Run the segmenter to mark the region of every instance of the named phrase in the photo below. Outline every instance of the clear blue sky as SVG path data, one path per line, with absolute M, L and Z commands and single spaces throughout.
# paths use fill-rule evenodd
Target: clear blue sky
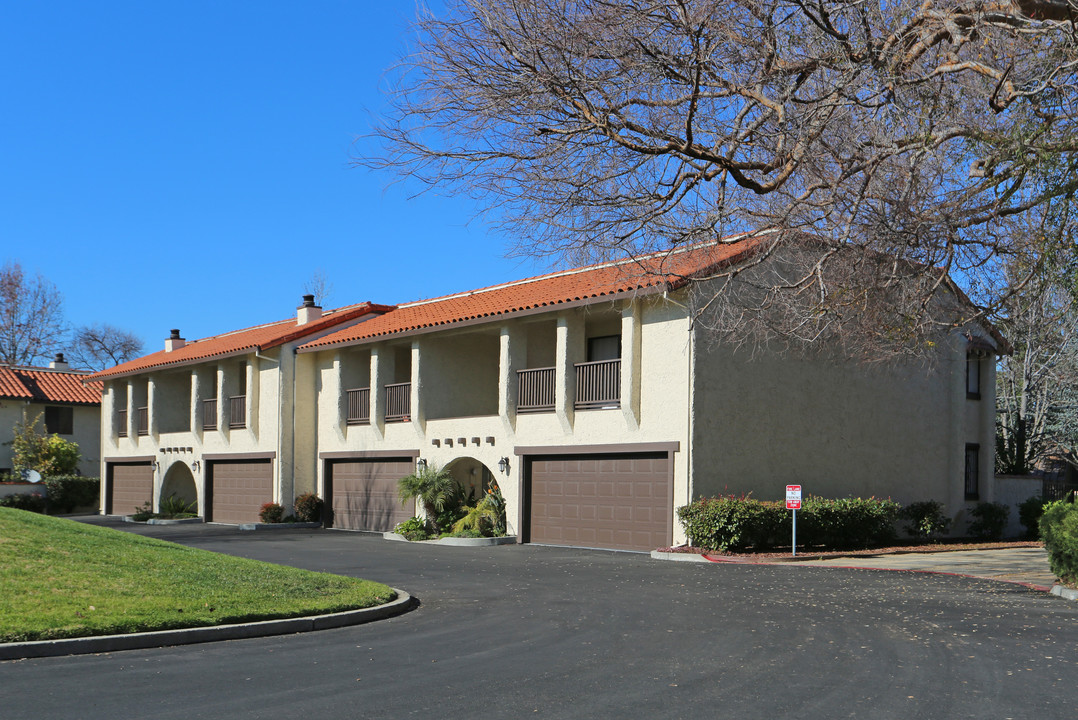
M 66 317 L 74 326 L 104 321 L 140 335 L 148 352 L 159 349 L 173 326 L 190 340 L 294 314 L 305 282 L 320 268 L 334 289 L 328 306 L 364 301 L 395 303 L 468 289 L 543 272 L 546 266 L 506 258 L 506 241 L 472 218 L 469 202 L 429 195 L 412 199 L 413 188 L 392 184 L 393 176 L 350 166 L 350 159 L 370 147 L 355 141 L 370 130 L 372 115 L 384 110 L 384 74 L 406 46 L 415 0 L 281 2 L 40 2 L 7 2 L 0 15 L 0 261 L 16 260 L 55 283 L 64 295 Z

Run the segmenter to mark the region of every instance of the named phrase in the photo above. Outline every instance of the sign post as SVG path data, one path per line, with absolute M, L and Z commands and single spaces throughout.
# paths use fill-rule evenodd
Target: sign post
M 796 557 L 796 520 L 797 510 L 801 508 L 802 490 L 801 485 L 786 485 L 786 508 L 792 511 L 792 555 Z

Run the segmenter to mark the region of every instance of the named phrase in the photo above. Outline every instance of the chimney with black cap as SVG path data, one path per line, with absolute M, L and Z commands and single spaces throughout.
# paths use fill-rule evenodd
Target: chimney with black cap
M 172 352 L 185 346 L 185 339 L 181 337 L 179 329 L 172 329 L 171 332 L 170 337 L 165 340 L 165 348 L 166 352 Z
M 322 308 L 314 303 L 314 294 L 307 294 L 303 296 L 303 304 L 297 308 L 297 325 L 303 325 L 322 318 Z

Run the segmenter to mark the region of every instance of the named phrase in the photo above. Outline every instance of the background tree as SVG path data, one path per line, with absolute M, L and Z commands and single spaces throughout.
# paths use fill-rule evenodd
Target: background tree
M 333 294 L 333 287 L 326 274 L 322 269 L 316 269 L 309 280 L 303 284 L 303 293 L 314 295 L 316 304 L 325 307 L 330 300 Z
M 37 364 L 51 357 L 56 350 L 61 349 L 66 330 L 63 314 L 61 293 L 53 284 L 40 275 L 29 277 L 18 262 L 6 262 L 0 270 L 0 362 L 15 365 L 28 365 Z
M 415 23 L 416 41 L 393 75 L 392 110 L 375 132 L 386 151 L 366 165 L 391 168 L 434 188 L 473 196 L 522 253 L 584 259 L 630 256 L 737 233 L 759 233 L 768 243 L 757 262 L 806 232 L 824 245 L 787 273 L 757 275 L 755 293 L 711 292 L 698 300 L 712 311 L 717 330 L 809 340 L 869 331 L 865 342 L 881 350 L 929 346 L 923 339 L 956 319 L 933 315 L 931 298 L 947 294 L 947 274 L 965 284 L 977 301 L 996 306 L 1040 270 L 1036 262 L 1004 289 L 996 281 L 1007 257 L 1031 250 L 1009 227 L 1017 214 L 1065 201 L 1078 189 L 1077 37 L 1066 0 L 998 2 L 795 0 L 449 0 L 443 17 L 424 11 Z M 874 322 L 850 321 L 859 312 Z
M 1042 258 L 1044 266 L 1037 280 L 1010 294 L 1001 307 L 997 325 L 1014 347 L 1013 355 L 1001 357 L 997 366 L 997 471 L 1021 475 L 1032 470 L 1050 456 L 1060 456 L 1078 467 L 1078 254 L 1069 240 L 1070 252 L 1058 251 Z M 1020 277 L 1028 274 L 1022 267 L 1008 267 L 1007 278 Z M 1069 243 L 1059 242 L 1056 247 L 1066 249 Z
M 73 366 L 85 369 L 100 370 L 117 365 L 140 356 L 144 350 L 142 340 L 133 334 L 108 324 L 97 323 L 78 328 L 73 332 L 69 347 L 69 360 Z

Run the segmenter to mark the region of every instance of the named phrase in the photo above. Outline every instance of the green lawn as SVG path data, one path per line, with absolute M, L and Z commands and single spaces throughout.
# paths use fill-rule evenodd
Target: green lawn
M 375 606 L 394 599 L 394 590 L 383 584 L 227 556 L 110 529 L 0 507 L 0 642 L 25 641 L 191 627 L 325 613 Z

